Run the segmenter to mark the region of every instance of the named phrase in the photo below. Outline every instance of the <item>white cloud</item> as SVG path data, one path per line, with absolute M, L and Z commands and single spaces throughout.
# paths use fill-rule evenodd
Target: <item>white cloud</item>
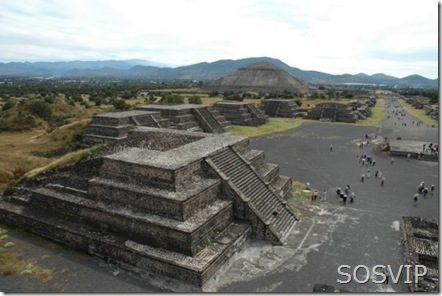
M 234 59 L 255 56 L 268 56 L 279 59 L 294 67 L 337 74 L 363 72 L 370 74 L 382 72 L 401 77 L 416 73 L 432 78 L 437 78 L 437 58 L 438 26 L 437 1 L 404 1 L 392 0 L 386 1 L 271 0 L 212 1 L 202 0 L 111 0 L 77 1 L 59 0 L 20 0 L 0 3 L 0 61 L 25 60 L 121 59 L 140 58 L 179 65 L 223 59 Z

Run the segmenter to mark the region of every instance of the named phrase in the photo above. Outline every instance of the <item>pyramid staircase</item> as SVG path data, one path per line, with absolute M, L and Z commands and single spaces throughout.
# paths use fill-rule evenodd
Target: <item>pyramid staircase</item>
M 254 117 L 258 119 L 260 125 L 261 124 L 265 124 L 268 120 L 268 116 L 266 116 L 253 104 L 246 104 L 246 107 L 250 112 L 253 116 Z
M 224 181 L 229 190 L 237 195 L 237 199 L 245 204 L 236 208 L 243 208 L 244 214 L 236 214 L 240 216 L 248 217 L 253 216 L 252 231 L 254 237 L 273 241 L 279 243 L 283 243 L 294 226 L 298 219 L 296 215 L 281 195 L 275 192 L 275 190 L 270 186 L 270 182 L 264 177 L 241 154 L 238 149 L 232 146 L 215 155 L 205 159 L 210 166 Z M 277 173 L 272 175 L 271 181 L 276 180 Z M 284 179 L 280 179 L 278 183 L 282 183 Z M 275 211 L 279 212 L 275 215 Z M 286 183 L 291 183 L 286 180 Z
M 196 108 L 192 109 L 194 115 L 196 120 L 200 123 L 200 125 L 205 132 L 214 133 L 221 133 L 226 132 L 224 128 L 221 124 L 207 107 L 203 107 L 199 108 Z
M 303 114 L 299 109 L 299 108 L 294 102 L 284 99 L 266 99 L 261 106 L 265 114 L 271 117 L 275 117 L 292 118 L 299 116 Z
M 263 114 L 254 104 L 249 103 L 235 102 L 231 102 L 225 101 L 214 104 L 214 108 L 229 121 L 233 124 L 239 125 L 252 126 L 258 126 L 264 124 L 268 121 L 268 117 Z

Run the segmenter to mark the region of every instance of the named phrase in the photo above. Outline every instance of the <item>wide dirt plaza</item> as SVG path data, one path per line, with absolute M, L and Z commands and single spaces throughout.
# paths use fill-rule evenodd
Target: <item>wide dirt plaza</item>
M 390 265 L 395 272 L 401 264 L 405 264 L 403 245 L 401 241 L 400 223 L 403 216 L 413 216 L 438 219 L 439 201 L 439 177 L 438 162 L 395 157 L 392 164 L 390 154 L 373 151 L 373 144 L 360 148 L 358 143 L 366 141 L 365 135 L 376 135 L 393 139 L 439 143 L 438 129 L 424 124 L 416 126 L 417 119 L 408 114 L 399 120 L 394 116 L 384 119 L 378 127 L 370 127 L 320 122 L 308 122 L 295 129 L 252 139 L 251 148 L 265 151 L 266 161 L 280 165 L 280 173 L 304 183 L 308 182 L 321 193 L 327 191 L 327 201 L 314 201 L 304 198 L 301 220 L 294 229 L 284 246 L 273 246 L 269 242 L 251 241 L 223 267 L 202 290 L 209 292 L 311 292 L 316 284 L 322 284 L 353 292 L 409 292 L 408 287 L 402 279 L 396 284 L 390 279 L 389 285 L 372 283 L 373 274 L 367 283 L 361 285 L 355 281 L 345 284 L 338 283 L 337 279 L 346 279 L 337 272 L 340 265 L 348 265 L 352 268 L 362 264 L 370 268 L 376 265 Z M 194 288 L 152 276 L 141 278 L 115 266 L 17 230 L 10 229 L 8 234 L 22 250 L 25 257 L 34 258 L 39 265 L 52 271 L 53 277 L 47 281 L 21 275 L 0 277 L 0 290 L 4 292 L 139 292 L 198 291 Z M 355 201 L 344 204 L 335 194 L 338 187 L 344 189 L 348 184 L 356 196 Z M 434 183 L 435 191 L 413 205 L 413 198 L 422 180 L 428 188 Z M 376 161 L 375 166 L 362 166 L 357 159 L 357 155 L 371 155 Z M 375 170 L 381 171 L 386 184 L 380 187 L 380 179 L 375 178 Z M 361 182 L 361 175 L 366 174 L 370 168 L 370 177 Z M 387 103 L 387 109 L 390 113 L 397 108 Z M 366 278 L 361 272 L 360 279 Z

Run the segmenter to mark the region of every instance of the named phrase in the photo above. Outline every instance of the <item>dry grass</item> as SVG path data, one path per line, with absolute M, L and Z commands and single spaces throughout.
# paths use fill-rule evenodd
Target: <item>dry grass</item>
M 10 275 L 32 275 L 41 281 L 46 282 L 52 279 L 52 273 L 49 269 L 44 269 L 34 263 L 28 262 L 23 258 L 19 254 L 15 247 L 14 243 L 8 240 L 4 245 L 8 244 L 8 247 L 0 247 L 0 274 L 5 276 Z M 0 226 L 0 235 L 1 233 L 3 238 L 8 232 L 5 227 Z
M 43 166 L 36 168 L 25 173 L 23 177 L 26 178 L 32 178 L 41 173 L 58 167 L 62 167 L 68 165 L 73 164 L 77 162 L 86 156 L 90 155 L 89 150 L 89 148 L 81 150 L 80 150 L 68 153 L 54 160 Z
M 34 129 L 29 131 L 1 133 L 0 152 L 0 191 L 5 184 L 14 181 L 18 179 L 27 172 L 35 168 L 45 166 L 54 160 L 40 156 L 41 154 L 65 147 L 71 142 L 74 135 L 82 133 L 83 128 L 89 124 L 90 119 L 83 119 L 58 128 L 49 133 L 42 129 Z
M 425 114 L 425 111 L 422 109 L 415 109 L 404 100 L 403 99 L 399 99 L 400 102 L 406 112 L 417 118 L 426 124 L 438 126 L 438 121 Z
M 380 122 L 381 121 L 386 118 L 385 104 L 385 100 L 383 99 L 377 99 L 376 105 L 375 106 L 371 108 L 372 114 L 373 115 L 364 120 L 358 120 L 357 123 L 358 125 L 367 126 L 378 126 Z

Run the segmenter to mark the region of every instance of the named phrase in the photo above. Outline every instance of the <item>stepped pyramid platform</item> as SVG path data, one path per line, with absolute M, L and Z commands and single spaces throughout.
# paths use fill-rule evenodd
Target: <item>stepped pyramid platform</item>
M 24 181 L 14 187 L 8 187 L 0 201 L 0 221 L 17 226 L 29 231 L 140 273 L 149 272 L 197 286 L 203 286 L 228 259 L 241 248 L 247 238 L 270 240 L 276 244 L 283 243 L 296 225 L 298 218 L 286 201 L 292 194 L 290 177 L 280 176 L 278 165 L 266 163 L 264 152 L 250 149 L 249 139 L 225 134 L 212 134 L 143 127 L 137 127 L 125 139 L 111 143 L 88 158 L 74 165 L 41 174 L 37 178 Z
M 86 128 L 83 134 L 83 146 L 91 146 L 100 143 L 107 143 L 120 140 L 126 138 L 130 130 L 135 126 L 162 127 L 167 128 L 169 124 L 168 120 L 163 119 L 160 112 L 144 111 L 124 111 L 122 112 L 110 112 L 97 115 L 94 115 L 92 119 L 92 123 Z
M 215 90 L 221 92 L 227 91 L 240 92 L 280 92 L 287 91 L 298 94 L 308 94 L 311 90 L 311 86 L 305 82 L 271 63 L 265 62 L 259 62 L 250 64 L 235 71 L 208 84 L 203 86 L 203 89 L 210 91 Z
M 219 102 L 214 105 L 215 110 L 218 110 L 220 114 L 233 124 L 239 125 L 252 126 L 258 126 L 264 124 L 268 121 L 268 116 L 265 116 L 255 105 L 251 103 L 235 102 L 223 101 L 225 102 Z
M 264 99 L 262 106 L 263 111 L 267 116 L 271 117 L 275 117 L 292 118 L 305 115 L 305 113 L 300 111 L 298 105 L 294 102 L 283 99 Z
M 351 107 L 344 104 L 332 103 L 320 103 L 322 104 L 317 104 L 314 108 L 309 110 L 307 115 L 304 115 L 303 118 L 308 119 L 314 119 L 324 121 L 341 122 L 356 123 L 358 116 L 355 111 Z
M 226 121 L 224 117 L 211 107 L 195 104 L 164 105 L 151 104 L 153 105 L 149 105 L 137 106 L 135 110 L 139 110 L 155 112 L 160 112 L 163 118 L 167 118 L 170 122 L 170 128 L 174 129 L 191 131 L 213 133 L 223 133 L 228 126 L 230 126 L 230 122 Z

